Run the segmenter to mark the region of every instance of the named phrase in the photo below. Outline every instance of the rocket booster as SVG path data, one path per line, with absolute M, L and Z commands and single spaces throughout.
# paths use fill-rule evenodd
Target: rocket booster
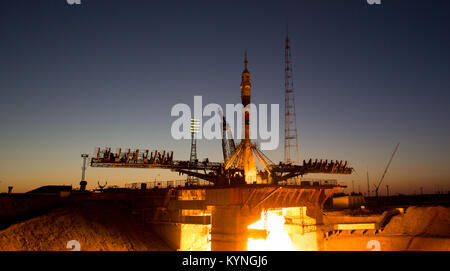
M 245 141 L 249 141 L 250 139 L 249 130 L 250 132 L 250 109 L 246 107 L 250 104 L 251 100 L 251 90 L 250 73 L 247 68 L 248 61 L 247 60 L 247 54 L 245 51 L 245 68 L 242 74 L 242 79 L 240 87 L 241 89 L 241 99 L 245 112 L 245 118 L 244 116 L 245 122 Z

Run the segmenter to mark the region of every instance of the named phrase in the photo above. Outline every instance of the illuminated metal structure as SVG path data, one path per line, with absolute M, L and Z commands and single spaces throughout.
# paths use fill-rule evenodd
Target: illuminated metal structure
M 129 168 L 166 169 L 188 175 L 194 176 L 213 183 L 217 185 L 223 185 L 243 183 L 243 179 L 241 175 L 242 170 L 234 168 L 225 169 L 224 163 L 218 162 L 211 162 L 206 159 L 196 164 L 190 164 L 189 161 L 173 160 L 173 152 L 166 153 L 166 151 L 161 152 L 157 151 L 150 152 L 146 150 L 142 153 L 138 150 L 133 151 L 133 159 L 129 159 L 131 149 L 119 157 L 119 153 L 112 153 L 110 148 L 102 149 L 98 148 L 97 152 L 97 156 L 91 159 L 91 167 L 116 168 Z M 308 162 L 303 161 L 303 165 L 294 165 L 281 163 L 277 164 L 270 164 L 269 167 L 272 173 L 270 181 L 266 179 L 264 183 L 271 184 L 275 184 L 297 176 L 301 176 L 310 173 L 339 174 L 351 174 L 353 170 L 347 163 L 342 161 L 314 160 L 310 159 Z
M 235 153 L 236 149 L 235 143 L 233 137 L 231 128 L 228 124 L 225 117 L 219 109 L 218 113 L 222 118 L 222 153 L 223 151 L 224 164 L 226 164 L 234 153 Z

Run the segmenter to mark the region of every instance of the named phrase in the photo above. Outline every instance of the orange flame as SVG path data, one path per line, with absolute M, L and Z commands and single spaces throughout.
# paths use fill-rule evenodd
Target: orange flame
M 280 211 L 267 211 L 267 215 L 262 211 L 261 219 L 254 223 L 248 226 L 248 229 L 252 229 L 267 230 L 268 236 L 264 239 L 256 239 L 248 238 L 248 251 L 293 251 L 293 246 L 291 238 L 286 230 L 284 226 L 285 220 Z

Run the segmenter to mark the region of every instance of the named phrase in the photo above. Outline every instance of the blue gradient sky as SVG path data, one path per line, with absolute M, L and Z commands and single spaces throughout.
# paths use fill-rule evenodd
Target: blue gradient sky
M 202 95 L 204 103 L 240 103 L 240 75 L 242 71 L 243 52 L 247 48 L 253 87 L 253 103 L 279 103 L 283 109 L 285 24 L 288 18 L 293 53 L 297 117 L 301 158 L 348 159 L 355 168 L 356 174 L 338 179 L 351 186 L 351 180 L 365 192 L 367 167 L 372 181 L 379 179 L 396 143 L 402 142 L 385 180 L 393 193 L 413 193 L 423 186 L 425 193 L 435 192 L 438 187 L 448 191 L 450 182 L 450 129 L 449 125 L 450 55 L 450 30 L 449 5 L 445 1 L 383 0 L 380 6 L 370 6 L 363 0 L 335 1 L 314 0 L 296 1 L 197 1 L 82 0 L 82 5 L 69 6 L 64 0 L 33 1 L 3 0 L 0 4 L 0 192 L 6 191 L 8 185 L 13 185 L 18 193 L 46 184 L 71 184 L 78 187 L 81 174 L 81 153 L 92 154 L 97 146 L 175 150 L 175 159 L 189 159 L 189 140 L 175 141 L 170 137 L 170 108 L 177 103 L 193 104 L 193 95 Z M 94 188 L 98 181 L 119 185 L 127 183 L 165 178 L 178 179 L 178 175 L 167 171 L 89 168 L 87 174 L 88 188 Z M 198 143 L 199 157 L 218 161 L 222 158 L 220 142 L 203 140 Z M 278 151 L 266 152 L 274 162 L 283 159 L 283 146 L 281 141 Z

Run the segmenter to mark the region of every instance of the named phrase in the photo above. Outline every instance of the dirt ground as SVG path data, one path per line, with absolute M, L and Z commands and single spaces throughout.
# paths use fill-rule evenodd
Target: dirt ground
M 0 231 L 0 251 L 15 251 L 19 250 L 34 251 L 68 251 L 67 243 L 72 240 L 78 241 L 81 251 L 165 251 L 172 250 L 141 221 L 138 216 L 131 215 L 129 209 L 117 203 L 106 201 L 94 201 L 92 202 L 84 202 L 81 206 L 56 209 L 46 214 L 13 225 Z M 383 250 L 450 250 L 450 208 L 441 206 L 431 207 L 412 207 L 406 209 L 405 213 L 394 216 L 389 222 L 381 233 L 364 235 L 357 234 L 332 236 L 326 240 L 327 250 L 367 250 L 366 243 L 372 240 L 378 240 Z M 357 223 L 355 216 L 347 216 L 347 223 Z M 342 216 L 336 213 L 330 216 L 331 221 Z M 365 216 L 365 220 L 377 220 L 370 216 Z
M 127 209 L 119 204 L 111 202 L 95 202 L 90 203 L 84 203 L 83 206 L 57 209 L 50 212 L 44 215 L 37 217 L 18 223 L 0 231 L 0 250 L 5 251 L 68 251 L 72 249 L 67 248 L 67 243 L 72 240 L 79 241 L 81 251 L 153 251 L 170 250 L 170 248 L 158 237 L 142 224 L 137 217 L 133 217 Z
M 441 206 L 429 207 L 419 207 L 413 206 L 407 208 L 405 214 L 394 216 L 384 229 L 384 234 L 417 236 L 438 237 L 450 237 L 450 208 Z
M 324 240 L 326 250 L 335 251 L 366 251 L 375 248 L 369 242 L 374 242 L 378 243 L 378 250 L 389 251 L 450 251 L 450 208 L 442 206 L 424 207 L 411 206 L 407 208 L 405 213 L 399 214 L 393 217 L 381 232 L 377 233 L 369 232 L 365 235 L 358 231 L 352 234 L 342 234 L 332 235 Z

